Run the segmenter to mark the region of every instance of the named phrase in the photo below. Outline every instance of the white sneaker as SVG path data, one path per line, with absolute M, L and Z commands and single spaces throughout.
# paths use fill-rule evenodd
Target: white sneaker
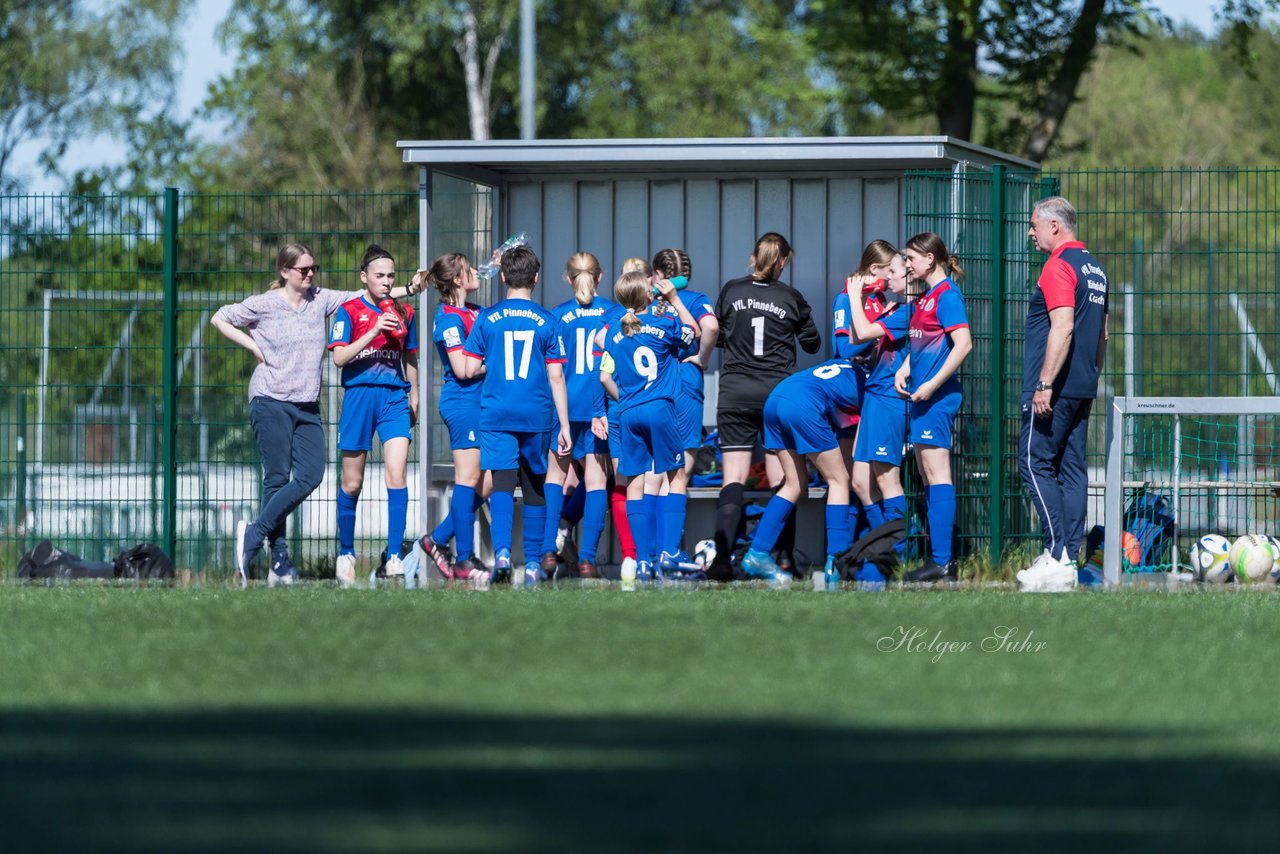
M 339 554 L 335 563 L 335 572 L 337 580 L 340 586 L 345 587 L 352 587 L 355 583 L 355 556 L 350 554 Z
M 1078 578 L 1077 570 L 1074 562 L 1058 560 L 1045 551 L 1031 566 L 1017 573 L 1017 578 L 1024 592 L 1066 592 L 1076 589 Z
M 384 565 L 384 575 L 389 578 L 392 577 L 403 577 L 405 573 L 404 567 L 401 558 L 396 555 L 390 555 L 387 559 Z
M 248 586 L 248 578 L 247 574 L 248 568 L 246 564 L 244 550 L 248 524 L 247 520 L 240 520 L 236 523 L 234 545 L 234 563 L 241 587 L 244 588 Z
M 636 558 L 625 557 L 620 566 L 620 579 L 623 590 L 634 591 L 636 588 L 636 578 L 638 566 Z

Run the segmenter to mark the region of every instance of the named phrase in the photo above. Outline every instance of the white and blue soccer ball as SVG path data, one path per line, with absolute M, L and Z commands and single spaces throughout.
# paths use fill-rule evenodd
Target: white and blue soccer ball
M 1228 559 L 1232 544 L 1224 537 L 1217 534 L 1208 534 L 1199 538 L 1190 550 L 1190 562 L 1198 580 L 1210 583 L 1225 583 L 1231 579 L 1233 571 Z
M 692 556 L 695 563 L 704 569 L 707 567 L 715 560 L 717 552 L 714 539 L 704 539 L 697 542 Z
M 1252 582 L 1267 578 L 1271 573 L 1275 560 L 1272 545 L 1266 536 L 1250 534 L 1239 537 L 1232 545 L 1228 556 L 1228 560 L 1239 581 Z
M 1280 538 L 1274 537 L 1267 537 L 1271 544 L 1274 557 L 1273 565 L 1270 574 L 1271 579 L 1280 583 Z

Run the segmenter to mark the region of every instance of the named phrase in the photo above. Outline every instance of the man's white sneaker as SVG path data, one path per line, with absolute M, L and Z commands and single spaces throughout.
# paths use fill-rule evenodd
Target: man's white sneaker
M 355 556 L 351 554 L 339 554 L 335 563 L 335 572 L 337 580 L 340 586 L 345 587 L 352 587 L 355 583 Z
M 1074 562 L 1057 560 L 1046 554 L 1041 555 L 1030 567 L 1019 572 L 1017 577 L 1024 592 L 1066 592 L 1076 589 L 1078 578 L 1077 570 Z

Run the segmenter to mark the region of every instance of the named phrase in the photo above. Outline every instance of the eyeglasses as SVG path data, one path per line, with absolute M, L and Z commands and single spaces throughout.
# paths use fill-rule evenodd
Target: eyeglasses
M 319 265 L 311 265 L 309 266 L 295 266 L 288 268 L 298 272 L 304 278 L 309 275 L 319 273 L 320 269 Z

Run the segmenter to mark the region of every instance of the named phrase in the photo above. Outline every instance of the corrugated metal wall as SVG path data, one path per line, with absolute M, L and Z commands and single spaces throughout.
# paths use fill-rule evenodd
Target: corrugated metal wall
M 816 356 L 801 355 L 802 366 L 830 357 L 830 307 L 866 242 L 879 237 L 897 243 L 904 238 L 903 181 L 901 174 L 871 173 L 865 175 L 832 177 L 665 177 L 651 180 L 641 177 L 540 177 L 511 179 L 499 203 L 502 232 L 527 231 L 544 267 L 541 292 L 534 296 L 549 307 L 569 298 L 571 292 L 561 275 L 565 261 L 578 250 L 595 253 L 607 273 L 600 292 L 607 297 L 623 259 L 634 256 L 648 259 L 661 248 L 682 247 L 689 253 L 694 268 L 690 286 L 715 298 L 724 281 L 744 274 L 756 237 L 769 230 L 784 234 L 797 252 L 783 279 L 800 289 L 810 303 L 823 334 L 825 348 Z M 714 421 L 713 397 L 708 396 L 708 419 Z

